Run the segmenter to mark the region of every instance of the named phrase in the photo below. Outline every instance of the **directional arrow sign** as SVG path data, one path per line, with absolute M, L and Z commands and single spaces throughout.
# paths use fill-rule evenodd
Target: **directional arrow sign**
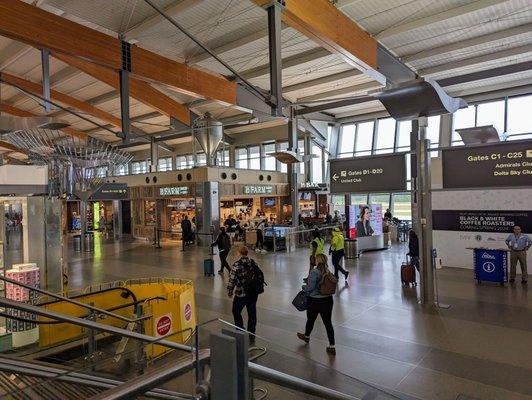
M 403 191 L 407 190 L 406 175 L 406 153 L 385 155 L 363 157 L 357 157 L 349 159 L 336 159 L 330 161 L 331 175 L 330 190 L 331 194 L 362 193 L 379 192 Z

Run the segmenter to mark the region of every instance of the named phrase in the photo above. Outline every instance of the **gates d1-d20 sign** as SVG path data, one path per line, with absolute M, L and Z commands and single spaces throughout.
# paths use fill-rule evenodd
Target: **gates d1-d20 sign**
M 476 188 L 499 187 L 526 187 L 532 186 L 532 141 L 524 142 L 510 142 L 491 145 L 470 147 L 461 147 L 443 150 L 442 154 L 443 168 L 443 188 Z
M 333 194 L 401 191 L 407 190 L 406 167 L 406 158 L 405 154 L 394 154 L 394 155 L 363 157 L 359 157 L 347 159 L 336 159 L 330 161 L 330 192 Z

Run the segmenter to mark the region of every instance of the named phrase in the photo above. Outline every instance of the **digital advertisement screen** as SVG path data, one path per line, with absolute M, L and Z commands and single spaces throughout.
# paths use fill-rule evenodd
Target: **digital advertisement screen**
M 370 225 L 373 230 L 373 235 L 382 235 L 383 231 L 382 204 L 374 204 L 370 205 L 362 204 L 357 205 L 351 205 L 346 208 L 348 208 L 347 212 L 348 216 L 347 220 L 348 224 L 348 233 L 349 239 L 354 239 L 358 236 L 360 236 L 356 229 L 356 225 L 360 218 L 360 216 L 364 207 L 370 207 Z
M 382 191 L 403 191 L 407 189 L 406 165 L 406 158 L 405 154 L 393 154 L 393 155 L 365 157 L 359 157 L 348 159 L 336 159 L 330 161 L 330 194 L 353 193 L 362 193 Z
M 462 147 L 442 150 L 443 169 L 443 188 L 476 188 L 499 187 L 515 187 L 532 186 L 532 141 L 527 142 L 509 142 L 483 146 L 469 147 Z
M 275 198 L 265 198 L 264 201 L 264 206 L 266 207 L 270 207 L 275 206 Z

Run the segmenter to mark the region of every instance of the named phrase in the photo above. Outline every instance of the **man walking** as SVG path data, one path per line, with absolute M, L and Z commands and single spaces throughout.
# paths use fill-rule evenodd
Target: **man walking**
M 256 305 L 258 299 L 258 295 L 264 291 L 264 275 L 256 263 L 248 257 L 248 248 L 242 245 L 238 248 L 239 260 L 235 262 L 231 270 L 227 289 L 229 298 L 234 294 L 232 310 L 235 325 L 244 330 L 244 324 L 242 316 L 242 312 L 245 306 L 248 315 L 247 330 L 250 334 L 250 343 L 254 345 L 257 320 Z
M 350 272 L 344 269 L 341 265 L 342 258 L 344 257 L 344 237 L 339 227 L 335 227 L 332 231 L 330 254 L 332 254 L 332 261 L 334 268 L 334 274 L 337 279 L 339 276 L 339 271 L 343 272 L 346 282 Z
M 228 263 L 227 260 L 228 255 L 231 248 L 231 241 L 229 236 L 226 232 L 225 227 L 220 227 L 220 232 L 215 241 L 210 245 L 213 247 L 217 245 L 221 265 L 219 271 L 218 269 L 218 274 L 223 274 L 225 267 L 231 272 L 231 268 Z
M 522 276 L 521 284 L 527 284 L 527 280 L 528 276 L 527 271 L 527 250 L 531 247 L 532 243 L 529 237 L 521 232 L 521 227 L 518 225 L 514 225 L 513 234 L 510 234 L 506 240 L 506 244 L 510 250 L 510 283 L 515 282 L 516 271 L 517 263 L 519 262 L 521 268 Z

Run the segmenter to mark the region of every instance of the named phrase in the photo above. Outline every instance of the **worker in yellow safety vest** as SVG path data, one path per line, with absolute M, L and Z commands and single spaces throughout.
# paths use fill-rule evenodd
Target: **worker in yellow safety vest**
M 321 254 L 326 255 L 325 250 L 325 242 L 324 238 L 322 238 L 320 230 L 317 227 L 312 234 L 313 238 L 310 244 L 310 249 L 311 253 L 310 258 L 310 271 L 316 264 L 315 258 L 317 254 Z
M 339 271 L 343 273 L 347 282 L 349 272 L 342 267 L 341 264 L 342 259 L 344 256 L 344 243 L 345 239 L 339 227 L 335 227 L 332 232 L 331 245 L 329 252 L 332 256 L 332 261 L 334 268 L 334 274 L 337 279 Z

